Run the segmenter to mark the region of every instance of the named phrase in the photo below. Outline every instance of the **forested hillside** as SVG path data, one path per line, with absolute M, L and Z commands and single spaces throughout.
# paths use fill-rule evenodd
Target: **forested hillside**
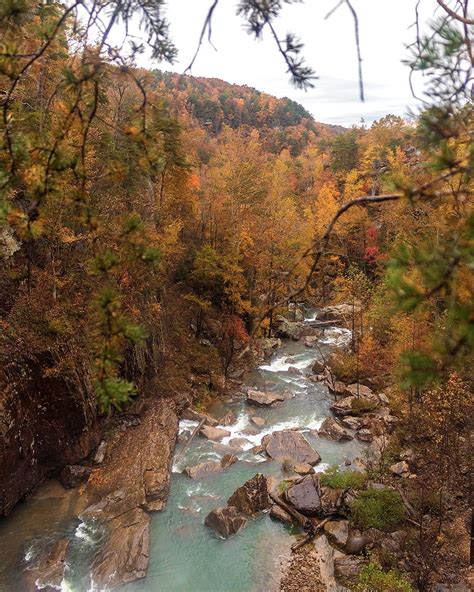
M 389 468 L 408 448 L 412 467 L 405 471 L 401 492 L 410 544 L 399 565 L 394 557 L 375 557 L 378 571 L 399 567 L 406 573 L 394 587 L 365 587 L 362 581 L 354 590 L 431 590 L 436 581 L 453 581 L 466 571 L 466 546 L 456 545 L 452 524 L 468 520 L 474 341 L 473 109 L 461 66 L 473 57 L 456 23 L 446 22 L 425 43 L 430 50 L 414 57 L 412 66 L 432 74 L 426 102 L 414 122 L 390 114 L 371 125 L 344 129 L 320 124 L 299 104 L 218 80 L 138 69 L 121 59 L 107 43 L 107 33 L 93 45 L 61 3 L 29 0 L 0 6 L 0 436 L 0 514 L 6 514 L 42 480 L 86 459 L 115 422 L 139 414 L 143 400 L 169 400 L 177 414 L 191 402 L 199 408 L 233 390 L 275 335 L 298 339 L 290 316 L 296 305 L 317 308 L 343 304 L 351 343 L 322 364 L 339 383 L 370 387 L 383 394 L 391 420 L 389 449 L 367 480 L 392 484 Z M 359 399 L 360 414 L 375 411 L 370 402 Z M 381 435 L 370 425 L 369 440 Z
M 224 125 L 234 128 L 246 126 L 257 128 L 268 151 L 276 152 L 288 147 L 292 155 L 298 155 L 304 147 L 318 139 L 345 131 L 342 127 L 322 124 L 315 121 L 312 115 L 296 102 L 288 98 L 278 99 L 252 88 L 232 84 L 216 79 L 199 78 L 167 72 L 154 71 L 154 74 L 164 95 L 170 96 L 170 104 L 174 107 L 183 108 L 203 126 L 213 133 L 221 132 Z

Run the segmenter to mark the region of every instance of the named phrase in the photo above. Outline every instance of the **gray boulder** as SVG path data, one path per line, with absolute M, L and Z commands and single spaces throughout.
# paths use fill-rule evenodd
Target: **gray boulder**
M 250 404 L 262 406 L 269 406 L 274 404 L 274 403 L 283 401 L 285 399 L 281 394 L 277 393 L 266 392 L 254 390 L 250 389 L 247 393 L 247 402 Z
M 318 478 L 314 475 L 309 475 L 285 491 L 285 499 L 296 509 L 301 513 L 307 516 L 316 516 L 320 514 L 321 508 L 321 501 L 319 493 L 319 483 Z
M 281 430 L 265 436 L 262 440 L 262 444 L 265 448 L 267 455 L 274 459 L 278 459 L 282 460 L 288 458 L 297 463 L 306 463 L 313 466 L 321 461 L 321 456 L 315 451 L 301 433 L 290 430 Z

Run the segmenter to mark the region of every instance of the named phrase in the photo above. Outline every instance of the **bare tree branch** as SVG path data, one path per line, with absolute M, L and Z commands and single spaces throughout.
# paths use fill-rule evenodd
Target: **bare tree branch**
M 454 19 L 458 21 L 467 25 L 474 25 L 474 19 L 468 18 L 459 14 L 452 9 L 442 0 L 437 0 L 438 5 Z

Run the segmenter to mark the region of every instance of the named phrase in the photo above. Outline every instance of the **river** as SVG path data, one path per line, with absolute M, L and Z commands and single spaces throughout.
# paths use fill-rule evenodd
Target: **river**
M 225 427 L 232 434 L 221 442 L 225 445 L 233 438 L 246 438 L 245 449 L 238 453 L 239 461 L 219 474 L 199 480 L 192 479 L 181 473 L 183 468 L 208 460 L 221 459 L 224 453 L 220 446 L 200 436 L 180 455 L 181 448 L 197 423 L 189 420 L 180 421 L 180 442 L 176 448 L 170 494 L 166 509 L 152 516 L 150 562 L 147 578 L 122 587 L 120 592 L 270 592 L 278 589 L 282 563 L 288 555 L 292 541 L 291 529 L 263 514 L 252 520 L 236 535 L 224 540 L 204 525 L 204 518 L 211 509 L 224 505 L 234 490 L 258 472 L 283 480 L 282 464 L 253 453 L 251 449 L 260 442 L 263 436 L 274 431 L 291 428 L 300 430 L 323 459 L 314 469 L 320 472 L 332 464 L 340 464 L 362 454 L 364 445 L 356 440 L 340 443 L 317 437 L 317 430 L 325 418 L 331 414 L 329 408 L 334 400 L 324 384 L 311 382 L 307 376 L 315 359 L 337 347 L 346 345 L 350 339 L 350 331 L 333 327 L 325 330 L 318 342 L 319 349 L 305 347 L 304 343 L 284 340 L 282 345 L 270 359 L 244 377 L 243 392 L 249 387 L 274 392 L 290 389 L 295 396 L 273 407 L 255 407 L 248 404 L 245 395 L 234 395 L 215 402 L 208 411 L 216 417 L 222 417 L 229 409 L 235 413 L 237 420 L 234 425 Z M 61 507 L 57 485 L 49 483 L 29 501 L 19 505 L 10 517 L 0 523 L 0 549 L 2 556 L 0 571 L 0 592 L 23 592 L 15 586 L 19 570 L 25 569 L 26 561 L 49 538 L 60 533 L 72 539 L 65 579 L 62 585 L 63 592 L 84 592 L 91 587 L 85 584 L 88 564 L 95 545 L 99 543 L 100 533 L 91 531 L 67 517 L 87 502 L 74 493 L 68 497 L 67 507 Z M 265 426 L 258 428 L 250 421 L 253 414 L 265 419 Z M 311 310 L 307 315 L 307 321 L 315 319 Z

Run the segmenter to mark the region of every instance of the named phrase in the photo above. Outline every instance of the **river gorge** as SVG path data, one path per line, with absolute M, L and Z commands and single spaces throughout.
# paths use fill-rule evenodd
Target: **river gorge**
M 261 592 L 279 589 L 282 571 L 291 554 L 290 547 L 298 530 L 271 519 L 265 512 L 248 521 L 241 531 L 225 540 L 204 524 L 205 517 L 213 509 L 224 504 L 232 492 L 257 473 L 276 478 L 276 484 L 289 475 L 284 462 L 271 459 L 257 447 L 265 436 L 282 430 L 294 430 L 301 433 L 322 458 L 313 469 L 320 473 L 332 465 L 342 465 L 364 455 L 365 444 L 356 438 L 341 443 L 319 436 L 317 431 L 326 417 L 331 416 L 330 407 L 335 400 L 325 383 L 316 381 L 311 369 L 315 361 L 327 356 L 335 349 L 350 344 L 350 330 L 329 325 L 313 331 L 313 341 L 283 339 L 279 346 L 255 368 L 243 376 L 241 387 L 214 400 L 205 411 L 215 418 L 228 417 L 224 425 L 216 426 L 227 431 L 225 436 L 213 441 L 200 435 L 187 442 L 200 421 L 181 418 L 172 469 L 169 498 L 163 511 L 151 513 L 149 537 L 149 566 L 137 575 L 147 575 L 120 588 L 124 592 Z M 19 504 L 9 517 L 0 522 L 0 546 L 2 550 L 0 585 L 2 592 L 42 589 L 35 578 L 38 559 L 52 541 L 65 541 L 63 574 L 58 588 L 58 581 L 49 588 L 43 579 L 44 589 L 81 592 L 109 589 L 107 584 L 91 581 L 91 564 L 95 554 L 104 543 L 104 527 L 94 514 L 84 510 L 91 500 L 88 490 L 72 489 L 65 492 L 57 482 L 51 481 L 45 484 L 25 502 Z M 230 453 L 239 459 L 222 471 L 191 479 L 183 470 L 207 461 L 219 461 Z M 249 389 L 280 395 L 283 400 L 271 405 L 250 405 L 247 396 Z M 313 310 L 305 310 L 304 325 L 308 327 L 317 319 Z M 130 430 L 141 430 L 139 424 Z

